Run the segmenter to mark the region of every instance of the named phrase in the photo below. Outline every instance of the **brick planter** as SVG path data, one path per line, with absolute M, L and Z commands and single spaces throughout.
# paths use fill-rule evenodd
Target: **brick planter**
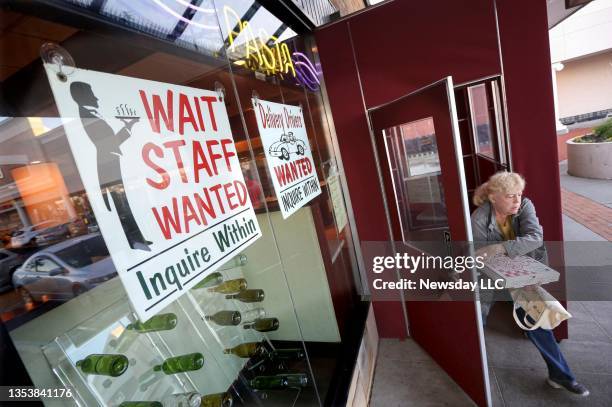
M 567 141 L 568 174 L 579 177 L 598 179 L 612 179 L 612 142 L 596 143 L 575 143 L 574 138 Z

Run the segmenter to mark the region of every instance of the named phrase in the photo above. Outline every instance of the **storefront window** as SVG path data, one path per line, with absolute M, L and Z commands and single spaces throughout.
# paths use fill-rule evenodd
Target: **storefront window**
M 12 22 L 2 41 L 11 67 L 2 71 L 0 191 L 1 282 L 7 291 L 0 295 L 1 317 L 35 385 L 67 386 L 73 390 L 73 399 L 80 405 L 113 405 L 140 400 L 169 402 L 170 398 L 219 397 L 256 405 L 322 405 L 326 398 L 357 292 L 355 251 L 346 206 L 342 169 L 321 90 L 322 75 L 313 39 L 295 31 L 256 2 L 229 1 L 205 2 L 122 1 L 90 2 L 76 0 L 55 2 L 40 9 L 16 6 L 0 11 L 3 21 Z M 131 274 L 148 272 L 141 267 L 143 256 L 160 256 L 207 230 L 203 215 L 216 210 L 187 194 L 180 212 L 137 211 L 143 201 L 162 205 L 164 183 L 190 183 L 195 175 L 187 170 L 200 164 L 200 173 L 212 177 L 214 164 L 202 165 L 202 156 L 214 160 L 214 146 L 200 155 L 181 154 L 181 139 L 173 139 L 180 125 L 186 141 L 196 140 L 192 129 L 217 128 L 213 117 L 199 118 L 205 102 L 162 112 L 164 99 L 152 97 L 150 112 L 138 111 L 133 103 L 109 103 L 104 90 L 114 88 L 113 97 L 129 99 L 130 86 L 137 81 L 144 86 L 213 93 L 222 104 L 231 143 L 222 148 L 227 168 L 235 155 L 237 166 L 232 178 L 245 188 L 236 199 L 253 209 L 258 235 L 192 282 L 185 280 L 185 294 L 167 303 L 147 320 L 141 319 L 133 291 L 123 289 Z M 275 103 L 288 111 L 284 124 L 303 127 L 302 147 L 274 159 L 285 161 L 287 171 L 308 171 L 316 184 L 296 192 L 311 191 L 312 197 L 294 202 L 289 216 L 280 207 L 288 202 L 275 187 L 281 166 L 274 166 L 264 145 L 256 102 Z M 139 279 L 147 294 L 170 291 L 169 269 L 196 272 L 197 257 L 188 254 L 161 273 Z M 47 61 L 48 79 L 39 53 L 46 42 L 61 47 L 74 62 L 74 67 Z M 137 177 L 137 168 L 149 142 L 149 172 Z M 298 135 L 280 131 L 289 143 L 298 144 Z M 71 97 L 69 104 L 58 100 L 58 87 Z M 79 112 L 74 117 L 60 114 L 67 106 Z M 167 242 L 155 238 L 156 227 L 164 231 Z M 189 212 L 189 198 L 202 205 Z M 233 236 L 238 240 L 242 229 L 237 225 Z M 75 149 L 75 132 L 83 135 Z M 203 177 L 193 188 L 207 185 Z M 182 122 L 173 128 L 172 115 Z M 132 270 L 122 267 L 124 263 L 135 264 Z M 88 165 L 96 171 L 83 172 Z

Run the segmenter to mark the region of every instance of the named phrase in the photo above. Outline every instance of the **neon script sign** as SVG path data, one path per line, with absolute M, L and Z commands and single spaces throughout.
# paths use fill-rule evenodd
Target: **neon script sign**
M 228 34 L 229 50 L 233 53 L 238 54 L 240 59 L 234 63 L 244 64 L 249 69 L 269 75 L 278 75 L 282 78 L 289 76 L 294 78 L 297 83 L 305 86 L 312 91 L 318 91 L 320 84 L 319 77 L 320 73 L 312 62 L 303 52 L 291 52 L 286 43 L 278 43 L 278 37 L 269 35 L 263 28 L 259 28 L 256 35 L 248 21 L 242 21 L 236 12 L 229 6 L 223 6 L 226 30 Z M 235 41 L 241 34 L 246 37 L 246 41 L 238 46 Z

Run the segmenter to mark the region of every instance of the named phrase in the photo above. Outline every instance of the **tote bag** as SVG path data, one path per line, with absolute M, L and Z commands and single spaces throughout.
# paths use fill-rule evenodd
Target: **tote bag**
M 538 285 L 533 291 L 524 289 L 519 289 L 509 290 L 514 301 L 513 314 L 515 320 L 519 327 L 525 330 L 534 330 L 540 328 L 549 330 L 553 329 L 565 320 L 571 318 L 571 314 L 549 293 Z M 518 316 L 516 311 L 518 307 L 524 308 L 525 314 L 531 317 L 535 321 L 534 325 L 525 318 L 522 322 Z

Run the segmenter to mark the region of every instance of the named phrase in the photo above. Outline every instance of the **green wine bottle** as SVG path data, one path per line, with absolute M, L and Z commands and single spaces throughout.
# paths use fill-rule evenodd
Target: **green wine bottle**
M 204 317 L 208 321 L 212 321 L 221 326 L 226 326 L 239 325 L 241 321 L 241 313 L 238 311 L 220 311 L 212 315 L 208 315 Z
M 190 392 L 186 393 L 173 394 L 165 397 L 162 400 L 164 407 L 200 407 L 201 403 L 201 394 L 197 392 Z
M 97 375 L 103 375 L 115 377 L 122 375 L 127 370 L 129 363 L 128 359 L 126 356 L 119 354 L 92 354 L 83 359 L 76 362 L 76 366 L 80 368 L 83 373 Z
M 214 272 L 206 277 L 192 288 L 193 289 L 199 289 L 211 287 L 216 286 L 222 283 L 223 282 L 223 278 L 222 274 L 218 272 Z
M 247 281 L 243 278 L 234 279 L 226 281 L 215 287 L 209 288 L 208 289 L 209 292 L 213 292 L 226 294 L 230 294 L 239 292 L 247 288 Z
M 261 390 L 291 388 L 306 387 L 308 384 L 308 379 L 307 374 L 299 373 L 297 374 L 282 374 L 270 376 L 258 376 L 250 380 L 249 384 L 252 389 Z
M 299 348 L 291 348 L 289 349 L 276 349 L 271 351 L 268 355 L 270 359 L 277 360 L 300 360 L 305 358 L 305 353 L 303 349 Z
M 257 319 L 265 318 L 266 316 L 266 312 L 264 308 L 255 308 L 250 310 L 242 312 L 241 314 L 243 323 L 250 322 L 251 322 Z
M 239 357 L 244 358 L 250 358 L 256 356 L 261 356 L 266 353 L 266 349 L 261 342 L 249 342 L 247 343 L 243 343 L 232 348 L 228 348 L 224 350 L 224 354 L 232 354 Z
M 241 291 L 236 294 L 226 295 L 225 298 L 228 299 L 236 299 L 245 303 L 260 302 L 264 300 L 265 294 L 263 290 L 259 289 L 246 289 Z
M 125 401 L 120 404 L 119 407 L 164 407 L 162 403 L 157 401 Z
M 233 398 L 230 393 L 226 392 L 224 393 L 219 393 L 202 396 L 200 407 L 233 407 Z
M 265 318 L 256 320 L 251 323 L 244 324 L 243 327 L 245 329 L 253 329 L 260 332 L 265 332 L 274 331 L 279 328 L 279 320 L 276 318 Z
M 154 366 L 153 371 L 162 371 L 168 375 L 182 372 L 198 370 L 202 367 L 204 362 L 204 356 L 200 353 L 192 353 L 166 359 L 162 364 Z
M 126 330 L 133 330 L 141 333 L 158 331 L 169 330 L 173 329 L 177 324 L 177 316 L 173 313 L 168 313 L 164 314 L 159 314 L 154 316 L 145 322 L 135 321 L 137 322 L 127 325 Z
M 248 259 L 246 254 L 241 253 L 234 257 L 218 269 L 221 270 L 228 270 L 233 268 L 240 267 L 247 264 Z

